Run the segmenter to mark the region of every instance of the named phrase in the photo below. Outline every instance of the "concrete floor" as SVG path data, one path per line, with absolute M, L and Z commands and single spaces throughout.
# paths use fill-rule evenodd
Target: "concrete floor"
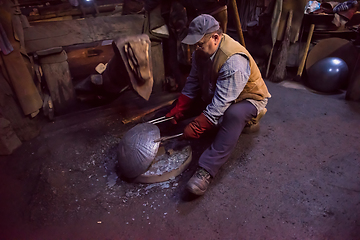
M 197 159 L 206 146 L 211 142 L 211 138 L 189 142 L 193 148 L 194 157 L 189 169 L 179 176 L 166 182 L 154 184 L 143 184 L 127 183 L 116 176 L 116 147 L 121 136 L 135 124 L 123 125 L 120 120 L 123 116 L 110 109 L 98 109 L 59 118 L 53 123 L 47 123 L 39 137 L 22 145 L 12 156 L 0 157 L 0 239 L 360 239 L 360 103 L 346 102 L 341 95 L 319 95 L 303 89 L 290 89 L 267 81 L 272 97 L 268 105 L 268 112 L 262 120 L 260 132 L 241 135 L 235 151 L 216 177 L 203 197 L 195 198 L 184 191 L 186 182 L 195 170 Z M 180 131 L 179 127 L 171 130 Z

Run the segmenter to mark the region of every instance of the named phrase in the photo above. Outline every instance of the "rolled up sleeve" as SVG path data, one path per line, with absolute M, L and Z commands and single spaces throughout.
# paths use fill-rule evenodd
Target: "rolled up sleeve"
M 215 91 L 212 101 L 206 108 L 203 112 L 208 119 L 217 126 L 220 117 L 224 115 L 224 113 L 227 109 L 237 98 L 243 90 L 249 78 L 250 74 L 250 69 L 249 60 L 244 56 L 239 54 L 235 54 L 228 59 L 220 69 Z

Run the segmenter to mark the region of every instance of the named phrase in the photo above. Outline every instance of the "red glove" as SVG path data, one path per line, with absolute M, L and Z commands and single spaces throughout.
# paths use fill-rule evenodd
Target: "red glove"
M 174 124 L 177 124 L 177 121 L 183 117 L 184 116 L 184 112 L 189 109 L 192 101 L 192 99 L 183 94 L 181 94 L 178 98 L 177 104 L 176 105 L 170 112 L 166 114 L 166 117 L 173 117 L 175 118 L 170 121 Z
M 207 130 L 212 128 L 214 124 L 202 113 L 190 123 L 186 126 L 184 130 L 183 136 L 185 139 L 194 138 L 196 139 L 200 137 L 200 135 L 206 131 Z

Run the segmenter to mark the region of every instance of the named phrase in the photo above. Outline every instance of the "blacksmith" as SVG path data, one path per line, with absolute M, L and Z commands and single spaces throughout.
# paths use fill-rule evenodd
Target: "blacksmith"
M 183 43 L 197 46 L 197 50 L 192 54 L 192 68 L 176 105 L 166 116 L 169 117 L 174 116 L 174 123 L 184 117 L 184 113 L 190 109 L 196 99 L 200 96 L 206 107 L 198 117 L 184 128 L 184 137 L 188 139 L 198 138 L 206 131 L 215 127 L 219 129 L 215 138 L 211 145 L 204 151 L 199 160 L 199 167 L 187 184 L 187 188 L 192 194 L 203 195 L 207 189 L 212 178 L 216 176 L 221 166 L 227 161 L 236 145 L 237 141 L 245 126 L 249 121 L 266 111 L 265 106 L 271 96 L 262 77 L 258 67 L 249 52 L 240 44 L 224 33 L 215 19 L 211 15 L 203 14 L 195 18 L 190 24 L 187 36 L 183 39 Z

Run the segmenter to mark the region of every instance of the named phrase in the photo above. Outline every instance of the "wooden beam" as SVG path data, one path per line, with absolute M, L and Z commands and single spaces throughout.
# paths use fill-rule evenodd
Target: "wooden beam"
M 53 22 L 46 22 L 32 23 L 30 28 L 24 28 L 25 44 L 27 52 L 30 53 L 50 48 L 62 46 L 69 46 L 75 44 L 92 43 L 90 42 L 100 41 L 108 39 L 115 39 L 120 36 L 124 36 L 141 34 L 144 18 L 142 15 L 128 15 L 124 16 L 111 16 L 91 18 Z
M 83 13 L 80 9 L 76 8 L 71 8 L 73 9 L 56 10 L 58 11 L 52 10 L 54 11 L 48 11 L 44 14 L 29 16 L 27 17 L 29 22 L 37 21 L 42 20 L 60 17 L 69 16 L 79 16 L 83 15 Z M 114 11 L 118 4 L 111 4 L 109 5 L 102 5 L 98 6 L 98 11 L 101 13 L 106 12 L 110 12 Z M 87 14 L 95 13 L 95 11 L 94 7 L 83 7 L 84 13 Z

